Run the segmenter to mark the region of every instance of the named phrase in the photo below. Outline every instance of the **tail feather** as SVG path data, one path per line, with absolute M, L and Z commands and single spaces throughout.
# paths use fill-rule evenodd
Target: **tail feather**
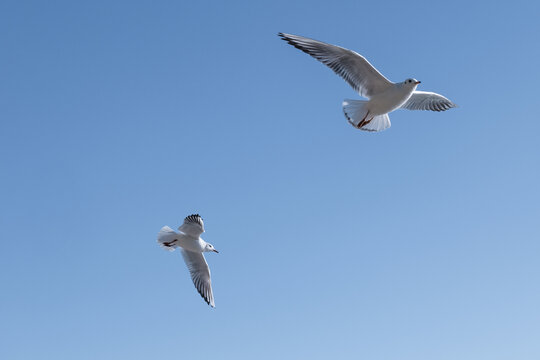
M 344 113 L 345 116 L 351 125 L 358 129 L 366 131 L 373 131 L 373 132 L 385 130 L 391 126 L 388 114 L 373 116 L 370 115 L 366 105 L 367 105 L 368 101 L 362 100 L 355 100 L 345 99 L 342 104 Z
M 174 251 L 175 248 L 179 246 L 175 243 L 178 237 L 178 235 L 174 230 L 167 226 L 163 226 L 165 227 L 162 227 L 158 234 L 158 236 L 157 240 L 160 246 L 169 251 Z

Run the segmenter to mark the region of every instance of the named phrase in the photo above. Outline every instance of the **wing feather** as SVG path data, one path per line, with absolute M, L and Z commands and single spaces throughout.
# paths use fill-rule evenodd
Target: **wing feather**
M 305 37 L 282 33 L 277 34 L 290 44 L 315 58 L 332 69 L 337 74 L 343 78 L 351 87 L 361 95 L 368 98 L 387 89 L 394 84 L 386 78 L 361 55 L 353 51 L 337 46 L 329 44 Z
M 178 230 L 188 235 L 198 238 L 204 231 L 204 224 L 202 219 L 199 214 L 194 214 L 187 216 L 184 220 L 183 224 L 178 228 Z
M 211 279 L 210 270 L 206 261 L 202 253 L 194 252 L 183 249 L 180 250 L 190 273 L 193 282 L 198 292 L 208 305 L 215 307 L 215 306 L 211 284 Z
M 445 97 L 439 94 L 431 92 L 414 91 L 410 98 L 400 107 L 409 110 L 428 110 L 440 112 L 441 111 L 445 111 L 451 108 L 457 107 L 458 106 Z

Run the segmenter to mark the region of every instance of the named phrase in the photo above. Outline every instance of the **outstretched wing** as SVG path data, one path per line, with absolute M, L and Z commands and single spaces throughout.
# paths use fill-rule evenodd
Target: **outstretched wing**
M 198 292 L 210 306 L 215 307 L 215 306 L 211 284 L 211 279 L 209 267 L 202 253 L 194 252 L 181 249 L 181 252 L 185 262 L 190 272 L 192 280 Z
M 315 58 L 332 69 L 337 74 L 353 87 L 360 95 L 368 98 L 387 89 L 394 84 L 386 78 L 376 69 L 361 55 L 353 51 L 337 46 L 300 36 L 288 34 L 278 33 L 279 36 L 290 44 Z
M 445 111 L 451 108 L 457 107 L 458 106 L 445 97 L 436 93 L 419 91 L 414 91 L 410 98 L 400 107 L 411 110 L 418 110 Z
M 199 214 L 194 214 L 186 217 L 182 225 L 177 229 L 185 234 L 198 238 L 204 231 L 204 224 L 202 219 Z

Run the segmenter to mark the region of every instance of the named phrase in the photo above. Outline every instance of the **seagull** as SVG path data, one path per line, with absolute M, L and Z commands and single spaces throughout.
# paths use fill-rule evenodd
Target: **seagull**
M 211 307 L 215 307 L 214 299 L 211 284 L 210 270 L 203 254 L 205 252 L 212 252 L 219 253 L 211 244 L 204 241 L 200 236 L 204 231 L 204 224 L 202 219 L 199 214 L 193 214 L 186 217 L 182 225 L 178 228 L 179 233 L 167 226 L 162 227 L 158 234 L 158 243 L 164 248 L 169 251 L 174 251 L 175 248 L 179 247 L 185 262 L 190 272 L 192 280 L 198 292 Z
M 385 130 L 391 126 L 388 113 L 400 108 L 412 110 L 444 111 L 458 106 L 442 95 L 432 92 L 416 91 L 417 87 L 421 82 L 413 78 L 409 78 L 402 82 L 396 83 L 392 82 L 385 77 L 361 55 L 353 51 L 344 48 L 301 36 L 282 33 L 277 33 L 283 40 L 313 57 L 329 67 L 340 76 L 362 96 L 370 100 L 355 100 L 345 99 L 342 104 L 345 116 L 351 125 L 360 130 L 375 132 Z

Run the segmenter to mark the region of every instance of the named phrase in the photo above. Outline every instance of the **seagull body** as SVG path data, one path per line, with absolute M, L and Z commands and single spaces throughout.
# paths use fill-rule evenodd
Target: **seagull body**
M 351 100 L 347 99 L 343 101 L 343 111 L 349 123 L 358 129 L 366 131 L 380 131 L 391 127 L 388 113 L 400 108 L 412 110 L 421 110 L 444 111 L 457 106 L 442 95 L 431 92 L 415 91 L 420 81 L 413 78 L 397 83 L 392 82 L 385 77 L 362 56 L 354 51 L 301 36 L 279 33 L 280 37 L 295 47 L 312 56 L 329 67 L 351 85 L 360 95 L 370 100 Z
M 366 108 L 372 116 L 384 115 L 397 109 L 409 99 L 419 82 L 410 82 L 411 85 L 400 83 L 396 84 L 396 86 L 392 86 L 380 93 L 374 94 L 366 104 Z
M 211 244 L 204 241 L 200 236 L 204 231 L 204 224 L 202 219 L 197 213 L 186 217 L 182 225 L 179 227 L 177 232 L 167 226 L 162 227 L 158 235 L 158 243 L 164 248 L 169 251 L 173 251 L 178 247 L 180 247 L 181 252 L 192 278 L 194 284 L 199 293 L 208 304 L 213 307 L 215 306 L 211 284 L 210 270 L 203 254 L 205 252 L 218 252 Z

